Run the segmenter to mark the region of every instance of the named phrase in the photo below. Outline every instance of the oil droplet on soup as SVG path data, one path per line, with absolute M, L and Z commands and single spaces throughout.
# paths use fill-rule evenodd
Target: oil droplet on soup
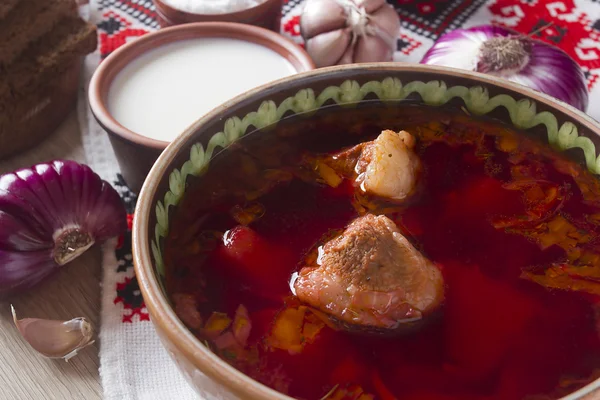
M 600 338 L 596 327 L 600 292 L 600 181 L 579 165 L 549 150 L 530 134 L 524 135 L 490 119 L 473 119 L 456 110 L 414 107 L 392 108 L 372 107 L 351 110 L 325 109 L 309 120 L 294 117 L 281 122 L 275 130 L 246 136 L 214 159 L 206 175 L 191 184 L 175 214 L 165 248 L 167 287 L 179 317 L 197 337 L 231 365 L 268 386 L 299 399 L 519 400 L 529 398 L 557 399 L 600 377 Z

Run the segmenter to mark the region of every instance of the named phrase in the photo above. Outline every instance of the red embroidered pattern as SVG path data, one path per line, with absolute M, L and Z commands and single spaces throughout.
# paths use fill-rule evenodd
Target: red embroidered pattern
M 286 22 L 285 22 L 283 26 L 283 30 L 289 34 L 291 36 L 300 36 L 300 16 L 298 15 L 291 18 Z
M 117 296 L 114 300 L 114 304 L 122 303 L 124 308 L 122 319 L 122 322 L 127 323 L 132 323 L 137 315 L 139 321 L 149 321 L 149 315 L 146 309 L 136 277 L 130 277 L 119 283 L 118 282 L 116 288 L 117 292 Z

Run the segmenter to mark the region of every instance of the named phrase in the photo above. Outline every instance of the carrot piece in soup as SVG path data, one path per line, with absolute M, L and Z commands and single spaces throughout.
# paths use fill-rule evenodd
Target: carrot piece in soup
M 303 338 L 302 331 L 306 309 L 304 306 L 299 308 L 286 308 L 279 314 L 276 320 L 268 342 L 271 347 L 283 350 L 286 350 L 292 354 L 301 352 L 303 345 Z
M 246 346 L 251 331 L 252 325 L 248 313 L 248 311 L 245 306 L 241 305 L 237 308 L 232 327 L 233 335 L 241 346 Z
M 317 161 L 316 166 L 317 171 L 320 176 L 328 185 L 334 188 L 338 186 L 342 183 L 342 178 L 337 174 L 335 170 L 325 163 L 321 161 Z
M 215 339 L 217 337 L 231 325 L 231 319 L 226 314 L 218 312 L 213 312 L 207 321 L 203 328 L 202 333 L 207 337 L 211 339 Z
M 241 225 L 246 226 L 250 224 L 263 216 L 265 212 L 265 207 L 261 203 L 255 202 L 244 207 L 238 204 L 233 207 L 230 211 L 231 216 Z
M 342 387 L 336 386 L 333 390 L 321 399 L 325 400 L 374 400 L 375 396 L 364 392 L 363 388 L 357 385 L 350 385 L 352 386 Z
M 325 322 L 309 309 L 305 315 L 305 321 L 303 329 L 303 335 L 305 339 L 310 342 L 314 341 L 318 334 L 325 325 Z
M 523 271 L 521 277 L 541 285 L 547 288 L 574 291 L 580 291 L 599 296 L 600 294 L 600 282 L 597 281 L 597 277 L 600 272 L 600 269 L 596 266 L 581 266 L 577 267 L 568 265 L 555 265 L 545 269 L 543 274 L 537 274 L 527 271 Z

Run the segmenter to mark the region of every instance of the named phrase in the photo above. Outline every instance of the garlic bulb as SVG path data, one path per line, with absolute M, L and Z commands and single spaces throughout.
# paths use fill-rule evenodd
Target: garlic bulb
M 396 47 L 396 41 L 400 27 L 400 21 L 397 13 L 391 5 L 387 4 L 385 0 L 307 0 L 300 21 L 300 30 L 306 44 L 306 49 L 318 68 L 338 64 L 384 61 L 391 61 Z

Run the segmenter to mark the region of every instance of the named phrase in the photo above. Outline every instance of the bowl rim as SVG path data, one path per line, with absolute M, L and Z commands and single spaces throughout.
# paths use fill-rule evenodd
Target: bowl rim
M 155 7 L 161 14 L 164 14 L 164 9 L 168 10 L 177 14 L 184 15 L 187 20 L 192 21 L 196 18 L 207 18 L 211 17 L 230 18 L 240 18 L 247 14 L 263 11 L 262 9 L 268 9 L 271 3 L 281 1 L 279 0 L 263 0 L 256 5 L 236 11 L 221 13 L 207 14 L 197 13 L 184 10 L 177 8 L 168 4 L 163 0 L 152 0 Z
M 118 48 L 99 64 L 90 81 L 88 92 L 89 107 L 95 118 L 104 129 L 126 141 L 133 144 L 158 150 L 164 150 L 170 142 L 150 138 L 127 128 L 118 122 L 109 111 L 107 97 L 112 83 L 118 73 L 127 65 L 143 54 L 156 48 L 161 45 L 165 45 L 175 42 L 197 38 L 218 38 L 223 37 L 248 41 L 261 45 L 268 43 L 275 45 L 269 48 L 290 61 L 298 73 L 314 70 L 315 64 L 305 50 L 288 38 L 267 29 L 251 25 L 233 22 L 194 22 L 164 28 L 144 35 Z
M 395 73 L 418 73 L 437 74 L 436 78 L 442 79 L 446 77 L 468 79 L 475 84 L 481 84 L 511 91 L 551 108 L 558 110 L 593 134 L 600 136 L 600 123 L 581 111 L 550 96 L 519 84 L 489 75 L 447 67 L 395 62 L 382 62 L 334 66 L 301 73 L 280 79 L 255 88 L 237 96 L 209 112 L 189 126 L 185 131 L 172 141 L 159 157 L 149 173 L 138 198 L 132 232 L 132 241 L 134 266 L 144 301 L 151 315 L 152 323 L 160 326 L 165 334 L 178 350 L 191 360 L 195 366 L 201 365 L 201 372 L 225 387 L 241 399 L 264 400 L 293 400 L 292 398 L 276 391 L 250 378 L 222 360 L 215 354 L 204 346 L 179 319 L 163 294 L 152 267 L 150 240 L 148 236 L 150 215 L 154 206 L 153 201 L 160 181 L 172 171 L 166 169 L 188 144 L 197 131 L 216 117 L 221 118 L 230 106 L 253 99 L 258 103 L 266 99 L 260 98 L 260 94 L 267 89 L 306 79 L 322 77 L 329 74 L 356 71 L 386 72 Z M 580 389 L 559 400 L 578 400 L 600 388 L 600 378 Z

